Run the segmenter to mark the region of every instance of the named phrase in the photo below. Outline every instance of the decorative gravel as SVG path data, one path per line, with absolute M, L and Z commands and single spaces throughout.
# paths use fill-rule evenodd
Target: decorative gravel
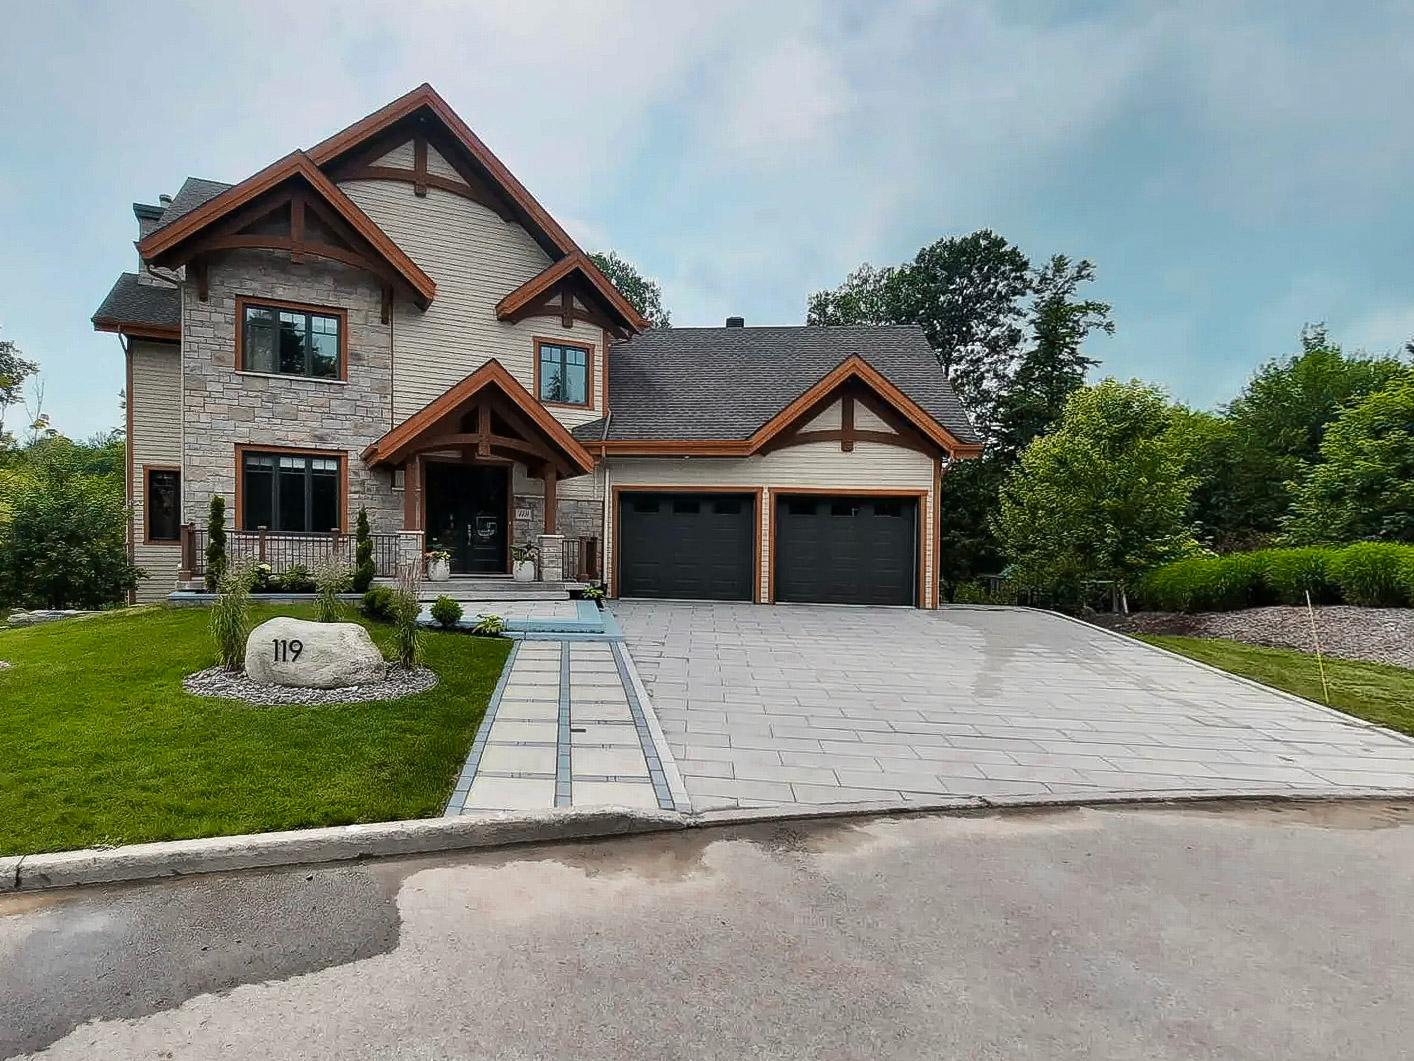
M 0 660 L 0 671 L 8 669 L 13 665 L 5 660 Z
M 438 684 L 437 674 L 424 666 L 409 670 L 397 667 L 390 667 L 385 678 L 380 681 L 334 689 L 299 688 L 257 683 L 242 672 L 229 672 L 220 667 L 214 667 L 186 676 L 183 680 L 183 688 L 194 695 L 236 699 L 262 706 L 296 705 L 309 706 L 344 704 L 392 700 L 426 691 Z
M 1127 633 L 1221 638 L 1256 645 L 1294 649 L 1309 652 L 1314 651 L 1309 614 L 1305 607 L 1273 606 L 1227 612 L 1194 614 L 1143 612 L 1126 617 L 1106 615 L 1091 617 L 1094 622 Z M 1370 608 L 1341 605 L 1316 607 L 1316 626 L 1323 653 L 1333 657 L 1414 668 L 1414 609 Z

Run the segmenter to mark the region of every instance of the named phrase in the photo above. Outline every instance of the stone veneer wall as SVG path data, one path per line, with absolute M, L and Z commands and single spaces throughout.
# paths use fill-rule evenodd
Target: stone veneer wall
M 184 443 L 183 518 L 203 526 L 212 494 L 222 494 L 228 502 L 228 526 L 235 527 L 236 443 L 332 450 L 343 454 L 347 470 L 349 530 L 363 505 L 375 532 L 390 532 L 402 529 L 402 492 L 393 490 L 391 471 L 367 469 L 358 454 L 392 426 L 392 327 L 381 322 L 381 293 L 373 277 L 341 264 L 315 259 L 296 266 L 283 255 L 259 250 L 224 253 L 210 264 L 208 301 L 199 301 L 194 284 L 183 285 L 182 404 Z M 348 316 L 348 382 L 240 373 L 235 367 L 235 298 L 242 295 L 345 309 Z

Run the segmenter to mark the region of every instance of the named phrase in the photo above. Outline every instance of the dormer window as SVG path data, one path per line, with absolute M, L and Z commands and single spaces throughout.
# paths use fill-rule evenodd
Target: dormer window
M 338 380 L 346 377 L 346 315 L 344 311 L 285 303 L 237 299 L 238 323 L 238 368 L 245 372 L 299 376 L 317 379 Z
M 554 341 L 541 339 L 536 341 L 536 378 L 538 399 L 547 404 L 590 406 L 592 349 Z

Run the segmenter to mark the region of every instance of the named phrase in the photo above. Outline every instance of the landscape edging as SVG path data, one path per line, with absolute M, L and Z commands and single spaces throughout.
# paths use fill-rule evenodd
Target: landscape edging
M 129 882 L 199 874 L 484 849 L 749 824 L 820 821 L 875 816 L 959 815 L 1054 808 L 1185 805 L 1196 803 L 1331 803 L 1378 800 L 1414 800 L 1414 789 L 1364 789 L 1308 791 L 1274 788 L 1238 792 L 1211 790 L 1001 797 L 941 797 L 931 800 L 722 809 L 692 813 L 621 808 L 569 808 L 530 812 L 486 812 L 449 818 L 421 819 L 139 844 L 113 848 L 0 857 L 0 894 Z

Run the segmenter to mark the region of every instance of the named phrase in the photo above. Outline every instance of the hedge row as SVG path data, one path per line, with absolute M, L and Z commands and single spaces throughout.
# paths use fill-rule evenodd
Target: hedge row
M 1414 606 L 1414 545 L 1366 542 L 1342 547 L 1302 547 L 1189 558 L 1154 569 L 1141 580 L 1137 596 L 1144 607 L 1164 611 L 1223 611 L 1272 604 L 1304 604 L 1308 590 L 1315 604 L 1341 603 L 1378 607 Z

